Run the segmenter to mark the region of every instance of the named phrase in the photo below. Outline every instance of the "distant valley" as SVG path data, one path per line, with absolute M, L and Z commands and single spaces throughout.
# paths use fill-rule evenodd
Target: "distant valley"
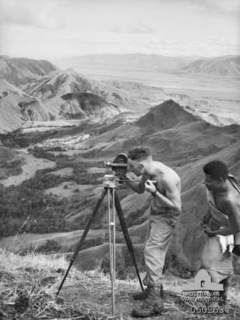
M 240 105 L 239 80 L 238 74 L 239 62 L 238 57 L 228 57 L 212 59 L 175 58 L 158 56 L 138 55 L 104 56 L 91 56 L 68 59 L 58 63 L 63 67 L 72 67 L 72 69 L 63 70 L 47 61 L 21 58 L 0 57 L 0 132 L 8 132 L 22 127 L 41 126 L 43 122 L 49 123 L 49 127 L 66 125 L 66 119 L 70 125 L 83 119 L 90 118 L 97 121 L 125 114 L 124 117 L 130 121 L 143 114 L 153 106 L 168 99 L 173 99 L 198 114 L 207 121 L 219 125 L 235 123 L 240 123 L 239 110 Z
M 220 124 L 229 124 L 233 122 L 240 122 L 239 112 L 240 100 L 240 56 L 227 56 L 212 58 L 190 57 L 169 57 L 157 55 L 132 54 L 120 55 L 110 54 L 106 55 L 91 55 L 68 58 L 57 61 L 59 66 L 65 68 L 73 68 L 77 71 L 88 76 L 88 77 L 102 81 L 103 80 L 110 82 L 117 79 L 122 82 L 131 81 L 163 90 L 164 94 L 182 104 L 192 107 L 198 111 L 203 112 L 202 116 L 207 120 L 213 121 Z M 155 104 L 162 101 L 158 100 Z
M 117 74 L 125 71 L 127 73 L 134 72 L 158 73 L 183 73 L 202 74 L 216 76 L 240 77 L 240 56 L 226 56 L 210 58 L 192 57 L 174 57 L 158 55 L 144 54 L 100 54 L 98 55 L 93 55 L 79 56 L 62 59 L 56 61 L 62 68 L 74 68 L 80 72 L 92 73 L 96 75 L 102 71 L 102 74 L 112 72 L 112 77 L 117 76 Z

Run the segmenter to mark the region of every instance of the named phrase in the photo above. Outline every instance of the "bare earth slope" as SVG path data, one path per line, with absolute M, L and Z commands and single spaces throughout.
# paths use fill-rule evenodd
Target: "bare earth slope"
M 73 71 L 67 71 L 63 72 L 57 71 L 49 75 L 45 75 L 34 79 L 19 88 L 5 80 L 0 78 L 0 132 L 11 131 L 23 126 L 28 126 L 32 123 L 49 122 L 49 126 L 53 120 L 64 120 L 94 118 L 97 122 L 106 118 L 110 118 L 120 114 L 122 104 L 117 101 L 108 101 L 108 97 L 105 97 L 102 92 L 90 84 L 90 82 Z M 27 82 L 27 74 L 25 79 Z M 6 79 L 9 77 L 5 76 Z
M 0 132 L 8 131 L 12 131 L 24 125 L 28 121 L 34 121 L 38 120 L 47 121 L 51 119 L 50 113 L 47 109 L 45 105 L 38 99 L 28 94 L 21 89 L 11 84 L 5 80 L 0 78 Z
M 25 58 L 13 58 L 6 56 L 0 56 L 0 72 L 1 78 L 5 79 L 11 83 L 16 85 L 20 85 L 27 82 L 47 74 L 51 72 L 56 70 L 56 68 L 53 64 L 48 61 L 44 60 L 37 60 Z
M 66 70 L 57 72 L 49 76 L 42 77 L 40 80 L 30 83 L 23 88 L 29 94 L 40 99 L 51 113 L 53 119 L 79 119 L 91 117 L 102 118 L 109 118 L 120 113 L 120 107 L 106 101 L 104 96 L 100 92 L 96 92 L 93 86 L 88 80 L 72 70 Z

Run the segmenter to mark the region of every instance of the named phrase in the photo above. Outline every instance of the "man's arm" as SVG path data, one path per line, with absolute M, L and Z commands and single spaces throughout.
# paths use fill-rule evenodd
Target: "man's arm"
M 181 211 L 182 206 L 181 201 L 181 186 L 180 179 L 178 182 L 166 181 L 164 179 L 164 184 L 166 192 L 166 196 L 168 197 L 164 197 L 161 193 L 157 192 L 157 196 L 164 202 L 165 201 L 170 207 L 175 208 Z
M 132 180 L 126 176 L 126 184 L 134 191 L 140 194 L 145 192 L 145 182 L 147 179 L 147 177 L 143 175 L 143 177 L 142 175 L 138 181 L 134 180 Z
M 211 236 L 218 235 L 226 236 L 234 234 L 233 233 L 232 228 L 226 226 L 222 227 L 220 227 L 220 228 L 216 230 L 212 230 L 211 228 L 206 225 L 203 226 L 203 231 L 204 231 Z
M 232 234 L 234 234 L 238 232 L 240 232 L 240 210 L 238 205 L 233 202 L 229 200 L 226 200 L 224 204 L 226 211 L 227 214 L 229 218 L 230 225 L 232 229 Z
M 227 199 L 224 203 L 225 210 L 227 215 L 228 215 L 229 221 L 229 225 L 227 226 L 223 226 L 216 230 L 211 230 L 208 226 L 204 226 L 204 231 L 211 235 L 221 235 L 225 236 L 229 235 L 233 235 L 239 232 L 240 232 L 240 213 L 238 207 L 232 202 L 228 200 Z
M 225 235 L 230 235 L 233 233 L 231 228 L 228 222 L 228 225 L 226 225 L 212 229 L 213 227 L 210 225 L 209 224 L 212 218 L 212 216 L 210 208 L 209 207 L 207 214 L 204 216 L 202 225 L 203 231 L 207 233 L 210 236 L 220 235 L 227 236 Z
M 145 186 L 146 190 L 151 192 L 154 194 L 155 192 L 155 197 L 157 197 L 160 202 L 169 207 L 172 208 L 176 209 L 181 210 L 181 193 L 180 180 L 179 183 L 178 181 L 179 185 L 174 181 L 174 182 L 171 181 L 161 180 L 165 189 L 166 193 L 166 196 L 157 191 L 156 187 L 152 181 L 148 180 L 145 184 Z
M 208 225 L 212 217 L 211 212 L 211 211 L 208 207 L 208 210 L 204 217 L 203 216 L 203 220 L 202 225 Z

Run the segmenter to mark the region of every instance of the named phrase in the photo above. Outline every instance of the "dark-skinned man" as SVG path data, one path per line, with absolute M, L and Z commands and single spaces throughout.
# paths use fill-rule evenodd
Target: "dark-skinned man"
M 127 178 L 127 183 L 135 192 L 140 193 L 147 191 L 151 196 L 150 214 L 149 221 L 150 226 L 149 235 L 145 246 L 144 253 L 145 264 L 147 272 L 144 282 L 146 288 L 143 292 L 135 294 L 133 298 L 140 300 L 145 300 L 140 309 L 133 309 L 133 315 L 139 317 L 147 317 L 162 313 L 163 308 L 163 302 L 160 296 L 160 291 L 161 281 L 163 277 L 163 270 L 165 261 L 165 257 L 172 237 L 175 225 L 181 212 L 181 184 L 180 179 L 176 172 L 161 162 L 153 160 L 151 152 L 148 148 L 139 147 L 130 150 L 128 154 L 129 162 L 129 170 L 135 173 L 138 179 L 134 180 Z
M 226 302 L 229 283 L 229 277 L 234 273 L 239 273 L 240 249 L 240 187 L 236 179 L 230 175 L 226 164 L 218 160 L 210 162 L 204 166 L 203 170 L 205 174 L 205 183 L 207 190 L 207 195 L 209 210 L 204 219 L 204 231 L 209 235 L 209 239 L 204 248 L 202 257 L 203 265 L 208 271 L 211 276 L 213 281 L 222 283 L 224 286 L 224 291 L 222 295 L 224 302 Z

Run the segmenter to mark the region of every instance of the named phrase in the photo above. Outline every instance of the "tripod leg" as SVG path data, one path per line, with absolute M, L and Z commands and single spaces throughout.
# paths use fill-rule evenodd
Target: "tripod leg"
M 113 267 L 114 273 L 113 275 L 114 281 L 115 283 L 116 275 L 116 211 L 115 200 L 115 196 L 116 190 L 114 189 L 112 189 L 112 214 L 113 220 L 112 218 L 113 224 L 113 242 Z
M 116 209 L 119 219 L 120 223 L 124 236 L 128 249 L 134 265 L 139 282 L 142 291 L 144 291 L 144 289 L 137 264 L 134 252 L 134 250 L 131 239 L 130 238 L 124 216 L 121 206 L 120 201 L 118 197 L 117 193 L 115 193 L 115 201 Z
M 108 200 L 108 217 L 109 237 L 109 243 L 110 271 L 111 285 L 112 305 L 112 315 L 116 314 L 115 313 L 115 215 L 114 198 L 114 194 L 115 190 L 113 189 L 108 188 L 108 194 L 107 192 Z
M 96 216 L 98 212 L 98 210 L 107 192 L 107 191 L 104 187 L 104 189 L 101 196 L 97 202 L 92 214 L 86 226 L 79 242 L 78 243 L 74 253 L 71 259 L 67 270 L 64 276 L 57 292 L 56 296 L 58 296 L 66 279 L 71 268 L 78 254 L 87 235 L 91 225 Z

